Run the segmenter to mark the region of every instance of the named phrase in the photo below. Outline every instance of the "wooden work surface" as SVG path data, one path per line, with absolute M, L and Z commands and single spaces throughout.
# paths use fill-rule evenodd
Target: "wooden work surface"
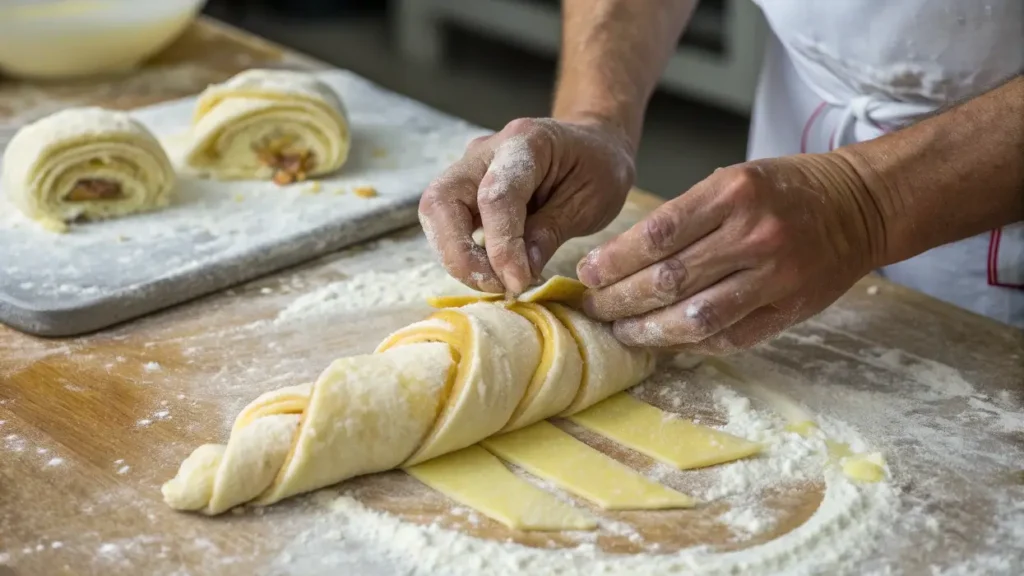
M 193 447 L 223 440 L 237 411 L 263 391 L 311 380 L 334 358 L 369 351 L 388 332 L 424 316 L 428 309 L 421 303 L 390 304 L 371 313 L 342 309 L 282 323 L 281 316 L 303 296 L 370 270 L 397 270 L 424 264 L 429 254 L 418 230 L 409 230 L 382 241 L 348 251 L 99 334 L 67 340 L 42 340 L 0 327 L 0 575 L 285 573 L 293 545 L 323 511 L 312 497 L 295 499 L 265 511 L 210 519 L 172 512 L 162 504 L 159 488 Z M 894 523 L 883 555 L 888 565 L 910 573 L 959 564 L 966 558 L 1012 555 L 1014 543 L 997 528 L 1024 520 L 1024 509 L 1007 510 L 1007 503 L 1024 499 L 1024 432 L 1021 428 L 1024 385 L 1024 334 L 873 277 L 865 279 L 827 312 L 737 360 L 815 412 L 840 418 L 861 432 L 886 455 L 904 494 L 903 507 L 927 510 L 930 530 Z M 47 86 L 0 81 L 0 122 L 19 124 L 64 106 L 86 104 L 129 108 L 191 94 L 242 69 L 266 63 L 314 67 L 317 63 L 208 21 L 201 21 L 177 44 L 137 74 L 120 80 Z M 754 538 L 736 542 L 716 520 L 722 507 L 714 503 L 689 511 L 608 515 L 635 527 L 645 544 L 658 543 L 662 553 L 704 543 L 723 550 L 751 547 L 785 534 L 813 514 L 823 496 L 820 484 L 789 484 L 763 496 L 765 505 L 778 511 L 779 524 Z M 418 524 L 436 522 L 485 538 L 554 548 L 573 543 L 558 536 L 514 533 L 491 521 L 469 522 L 443 498 L 398 471 L 345 483 L 362 503 Z M 681 382 L 676 402 L 648 386 L 641 397 L 664 408 L 682 403 L 679 413 L 717 424 L 725 417 L 708 397 L 709 383 L 688 371 L 659 376 Z M 557 255 L 551 270 L 568 274 L 587 248 L 636 221 L 660 202 L 654 196 L 634 191 L 621 217 L 602 236 L 574 241 Z M 585 440 L 636 467 L 644 467 L 644 457 L 575 431 Z M 640 552 L 636 540 L 607 533 L 596 544 L 608 552 Z M 684 490 L 710 478 L 698 473 L 661 480 Z M 1021 556 L 1002 566 L 1016 570 Z

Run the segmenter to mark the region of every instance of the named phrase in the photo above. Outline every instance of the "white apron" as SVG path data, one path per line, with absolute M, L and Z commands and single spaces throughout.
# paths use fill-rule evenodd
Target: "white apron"
M 942 106 L 979 93 L 1024 69 L 1024 0 L 757 0 L 775 34 L 770 34 L 754 108 L 748 152 L 749 159 L 828 151 L 844 145 L 870 139 L 906 124 Z M 937 248 L 909 260 L 886 267 L 880 272 L 891 280 L 1003 322 L 1024 328 L 1024 221 Z M 974 201 L 972 190 L 963 190 L 964 202 Z

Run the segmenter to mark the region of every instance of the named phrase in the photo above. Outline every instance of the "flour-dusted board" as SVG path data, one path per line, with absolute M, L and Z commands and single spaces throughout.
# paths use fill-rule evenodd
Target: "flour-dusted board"
M 45 336 L 70 336 L 97 330 L 298 263 L 416 222 L 417 201 L 427 184 L 461 154 L 468 141 L 486 131 L 376 86 L 351 72 L 332 70 L 317 75 L 341 95 L 351 116 L 352 148 L 348 162 L 338 173 L 314 183 L 304 182 L 282 188 L 268 182 L 222 182 L 181 177 L 172 205 L 164 210 L 122 219 L 73 225 L 66 235 L 45 231 L 13 209 L 0 189 L 0 322 L 29 333 Z M 195 101 L 192 97 L 131 112 L 160 138 L 174 161 L 184 141 Z M 354 187 L 372 186 L 379 195 L 368 199 L 353 193 Z

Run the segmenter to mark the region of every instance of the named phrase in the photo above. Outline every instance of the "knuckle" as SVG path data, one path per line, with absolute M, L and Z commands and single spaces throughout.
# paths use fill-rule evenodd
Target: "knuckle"
M 486 142 L 490 139 L 492 135 L 481 135 L 470 140 L 467 145 L 466 148 L 467 151 L 471 150 Z
M 522 134 L 533 131 L 535 129 L 537 122 L 531 118 L 518 118 L 508 122 L 503 130 L 511 134 Z
M 760 173 L 755 168 L 747 166 L 737 168 L 729 174 L 729 178 L 722 189 L 722 197 L 733 206 L 740 206 L 752 202 L 757 194 Z
M 725 326 L 724 319 L 721 313 L 719 306 L 708 300 L 701 300 L 688 305 L 684 313 L 696 336 L 703 338 L 707 338 L 720 332 Z
M 667 259 L 656 265 L 654 281 L 654 288 L 659 295 L 675 296 L 679 294 L 689 275 L 685 264 L 680 257 L 676 256 Z
M 420 204 L 421 208 L 431 208 L 442 200 L 445 196 L 444 187 L 437 179 L 428 185 L 421 196 Z
M 758 254 L 762 256 L 767 256 L 774 255 L 782 251 L 786 247 L 789 234 L 787 227 L 781 220 L 773 217 L 769 217 L 761 221 L 748 235 L 748 241 L 752 249 Z
M 674 215 L 664 210 L 659 210 L 652 213 L 644 222 L 642 232 L 646 242 L 655 250 L 665 250 L 671 247 L 677 234 L 678 226 Z

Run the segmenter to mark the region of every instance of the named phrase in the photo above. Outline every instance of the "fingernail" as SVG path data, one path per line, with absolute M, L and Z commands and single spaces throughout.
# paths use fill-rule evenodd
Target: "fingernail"
M 528 254 L 531 273 L 533 276 L 537 276 L 541 274 L 544 265 L 542 252 L 539 246 L 536 242 L 532 242 L 528 250 Z
M 598 254 L 596 250 L 590 252 L 579 264 L 577 268 L 577 274 L 580 282 L 590 287 L 596 287 L 599 283 L 599 277 L 595 263 Z

